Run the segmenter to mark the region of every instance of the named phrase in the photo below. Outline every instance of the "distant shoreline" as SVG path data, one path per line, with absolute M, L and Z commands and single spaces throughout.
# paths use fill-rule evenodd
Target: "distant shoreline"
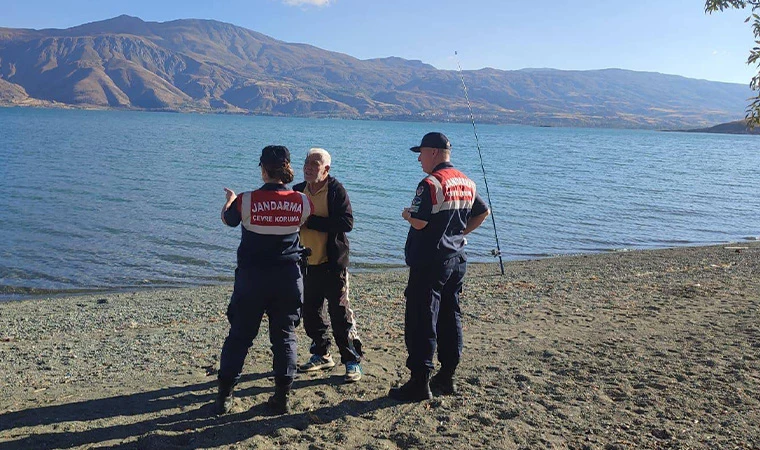
M 81 105 L 57 103 L 51 104 L 33 102 L 25 104 L 4 103 L 0 101 L 0 108 L 15 108 L 57 110 L 134 112 L 186 114 L 233 116 L 274 117 L 305 119 L 328 119 L 341 120 L 416 123 L 446 123 L 467 124 L 471 123 L 471 119 L 468 115 L 456 116 L 424 116 L 410 115 L 388 116 L 356 116 L 323 114 L 305 115 L 297 115 L 273 113 L 203 109 L 199 108 L 185 109 L 157 109 L 101 106 L 95 105 Z M 534 122 L 517 120 L 511 121 L 496 120 L 476 114 L 475 119 L 477 124 L 504 126 L 521 126 L 541 128 L 581 128 L 623 130 L 636 130 L 678 132 L 700 132 L 696 130 L 660 129 L 654 126 L 648 127 L 632 125 L 624 125 L 607 123 L 601 124 L 594 122 L 570 122 L 559 120 L 555 123 L 548 124 L 545 120 L 538 120 Z
M 760 126 L 750 129 L 747 124 L 747 120 L 740 120 L 721 124 L 706 128 L 679 130 L 661 130 L 668 132 L 678 132 L 701 133 L 728 134 L 737 135 L 760 135 Z

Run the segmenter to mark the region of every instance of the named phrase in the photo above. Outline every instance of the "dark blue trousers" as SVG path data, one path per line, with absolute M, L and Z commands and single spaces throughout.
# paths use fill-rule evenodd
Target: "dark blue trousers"
M 463 344 L 459 296 L 461 292 L 466 271 L 466 258 L 461 255 L 442 262 L 432 262 L 428 266 L 410 267 L 408 284 L 405 292 L 406 300 L 405 323 L 405 341 L 408 353 L 406 365 L 414 376 L 421 376 L 431 373 L 434 368 L 433 359 L 437 348 L 441 370 L 449 371 L 453 374 L 460 361 Z
M 266 313 L 269 319 L 269 334 L 273 356 L 273 368 L 276 385 L 286 385 L 291 383 L 296 372 L 297 362 L 297 340 L 295 329 L 300 322 L 303 299 L 303 281 L 299 267 L 295 262 L 282 265 L 241 269 L 236 269 L 234 289 L 227 312 L 227 316 L 231 326 L 223 346 L 220 361 L 219 379 L 223 382 L 236 382 L 240 376 L 248 351 L 258 333 L 263 314 Z

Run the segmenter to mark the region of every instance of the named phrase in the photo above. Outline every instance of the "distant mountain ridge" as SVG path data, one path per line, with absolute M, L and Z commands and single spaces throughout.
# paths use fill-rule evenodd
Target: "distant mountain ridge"
M 750 128 L 747 121 L 743 119 L 744 120 L 735 121 L 716 125 L 711 127 L 705 128 L 684 130 L 690 132 L 711 133 L 730 134 L 747 134 L 760 135 L 760 127 L 756 127 Z
M 151 110 L 220 112 L 302 116 L 410 120 L 469 120 L 469 114 L 458 71 L 439 70 L 430 65 L 395 57 L 364 60 L 308 45 L 283 42 L 260 33 L 218 21 L 189 19 L 158 23 L 126 15 L 61 30 L 53 29 L 36 30 L 0 28 L 0 105 L 18 105 L 129 108 Z M 478 122 L 554 125 L 661 128 L 702 127 L 741 118 L 751 91 L 744 85 L 689 79 L 678 76 L 613 69 L 586 71 L 565 71 L 550 69 L 529 69 L 506 71 L 487 68 L 463 73 Z

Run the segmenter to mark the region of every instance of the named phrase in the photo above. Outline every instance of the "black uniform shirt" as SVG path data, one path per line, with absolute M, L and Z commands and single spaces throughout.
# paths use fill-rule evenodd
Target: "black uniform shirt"
M 475 184 L 449 162 L 444 162 L 434 168 L 433 173 L 419 183 L 411 207 L 411 217 L 428 222 L 425 228 L 420 230 L 410 227 L 405 247 L 406 264 L 411 267 L 419 266 L 445 260 L 463 254 L 465 242 L 463 231 L 470 217 L 477 216 L 488 211 L 486 204 L 476 192 Z
M 254 219 L 267 219 L 256 224 L 243 224 L 241 241 L 237 251 L 237 260 L 238 268 L 265 266 L 299 261 L 302 248 L 299 240 L 298 225 L 302 224 L 313 209 L 310 202 L 303 194 L 293 192 L 283 184 L 267 183 L 254 192 L 245 192 L 238 195 L 234 203 L 224 213 L 224 218 L 227 225 L 235 227 L 245 220 L 242 210 L 244 195 L 248 194 L 262 200 L 253 205 L 254 213 L 258 205 L 272 206 L 272 209 L 261 209 Z M 296 210 L 296 205 L 301 210 Z

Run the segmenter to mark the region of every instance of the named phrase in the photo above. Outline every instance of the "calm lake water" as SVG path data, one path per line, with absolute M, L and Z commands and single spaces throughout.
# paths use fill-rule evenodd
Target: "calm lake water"
M 309 147 L 321 146 L 333 153 L 333 174 L 347 187 L 357 222 L 350 236 L 354 269 L 401 264 L 407 227 L 399 212 L 408 205 L 423 174 L 410 146 L 417 145 L 425 131 L 443 131 L 454 144 L 452 161 L 471 177 L 486 196 L 472 125 L 129 112 L 0 108 L 0 299 L 60 291 L 217 283 L 231 279 L 240 230 L 225 227 L 218 218 L 226 185 L 238 192 L 259 187 L 258 156 L 265 144 L 284 144 L 291 149 L 299 181 L 301 163 Z M 739 241 L 760 237 L 760 141 L 759 137 L 646 131 L 478 125 L 478 131 L 503 257 L 508 260 L 567 254 Z M 495 261 L 490 253 L 496 247 L 491 219 L 469 239 L 468 252 L 473 261 Z

